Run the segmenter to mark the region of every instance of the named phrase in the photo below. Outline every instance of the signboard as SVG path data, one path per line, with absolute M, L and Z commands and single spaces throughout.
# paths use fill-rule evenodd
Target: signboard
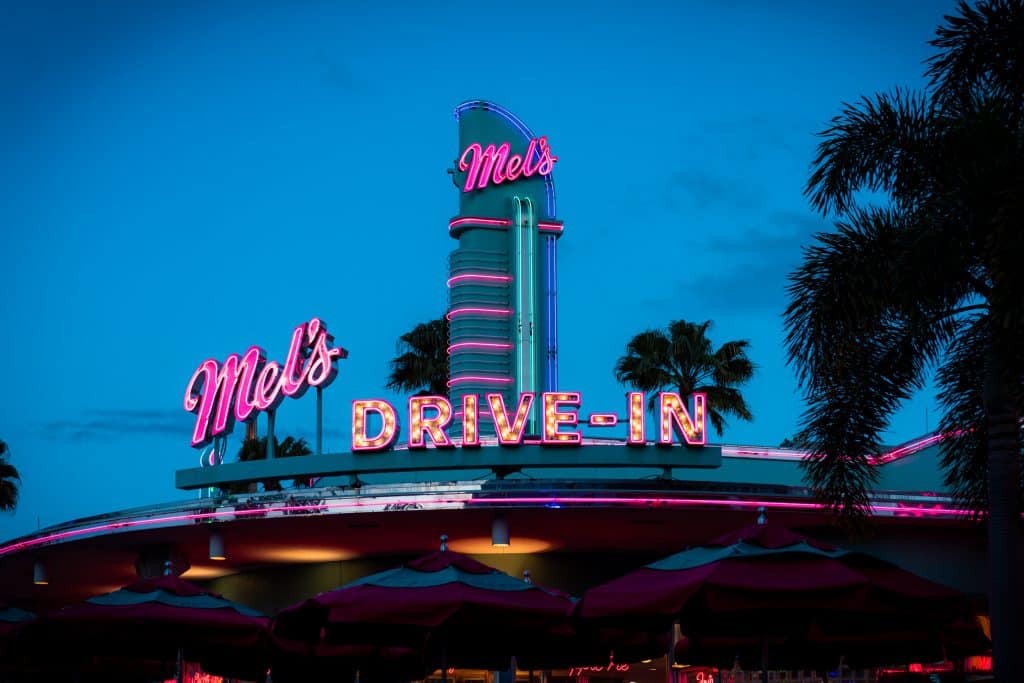
M 210 358 L 199 365 L 187 385 L 184 397 L 184 409 L 197 415 L 190 445 L 197 448 L 231 432 L 235 420 L 247 422 L 255 419 L 260 412 L 273 411 L 285 397 L 300 398 L 309 387 L 322 388 L 328 386 L 337 374 L 336 361 L 347 357 L 347 350 L 331 346 L 334 340 L 321 319 L 315 318 L 293 329 L 288 354 L 283 365 L 273 361 L 267 362 L 264 351 L 253 345 L 243 355 L 231 354 L 222 363 Z
M 467 146 L 460 156 L 458 164 L 460 171 L 467 172 L 462 192 L 484 189 L 491 183 L 495 185 L 535 175 L 542 176 L 549 176 L 558 157 L 552 155 L 546 136 L 531 139 L 525 155 L 511 154 L 511 146 L 508 141 L 499 145 L 489 144 L 485 147 L 478 143 L 473 143 Z
M 503 394 L 487 393 L 483 400 L 487 410 L 481 410 L 481 397 L 476 394 L 463 395 L 461 401 L 461 440 L 455 441 L 450 434 L 450 427 L 456 415 L 449 400 L 441 396 L 415 396 L 408 399 L 407 411 L 409 433 L 406 447 L 412 450 L 428 448 L 480 447 L 480 415 L 489 416 L 499 446 L 519 446 L 527 439 L 527 424 L 535 401 L 539 401 L 542 417 L 535 443 L 545 446 L 576 446 L 582 443 L 582 432 L 572 428 L 578 426 L 581 394 L 577 392 L 545 392 L 540 395 L 524 391 L 513 409 L 506 405 Z M 674 438 L 686 446 L 701 447 L 706 444 L 706 394 L 691 394 L 692 410 L 677 393 L 661 392 L 658 401 L 658 445 L 672 445 Z M 354 400 L 352 406 L 352 453 L 390 449 L 395 444 L 399 431 L 398 413 L 393 405 L 382 399 Z M 627 396 L 628 418 L 628 446 L 646 446 L 644 392 L 630 392 Z M 620 422 L 616 413 L 597 413 L 589 416 L 586 423 L 593 427 L 614 427 Z M 370 415 L 376 416 L 376 425 L 371 434 Z

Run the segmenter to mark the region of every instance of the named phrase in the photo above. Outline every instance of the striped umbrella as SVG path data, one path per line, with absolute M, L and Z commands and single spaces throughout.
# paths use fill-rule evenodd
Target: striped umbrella
M 750 661 L 764 659 L 771 649 L 782 656 L 784 643 L 799 643 L 804 652 L 842 654 L 845 648 L 865 652 L 871 649 L 864 636 L 875 634 L 890 644 L 903 641 L 908 652 L 942 653 L 945 631 L 967 613 L 961 593 L 866 554 L 841 550 L 768 522 L 747 527 L 700 546 L 691 548 L 586 591 L 579 614 L 588 623 L 628 623 L 657 630 L 668 629 L 675 620 L 689 639 L 675 653 L 688 655 L 686 661 L 730 666 L 736 654 Z
M 158 578 L 139 581 L 112 592 L 90 598 L 29 622 L 20 629 L 16 639 L 37 663 L 46 658 L 60 665 L 80 665 L 55 657 L 67 654 L 89 657 L 166 662 L 184 659 L 202 662 L 205 670 L 254 680 L 263 679 L 267 666 L 267 619 L 252 609 L 227 600 L 175 576 L 166 575 Z
M 310 655 L 341 646 L 363 646 L 409 648 L 422 654 L 423 674 L 438 665 L 444 670 L 448 665 L 501 670 L 509 669 L 511 657 L 520 653 L 533 654 L 543 649 L 545 634 L 564 627 L 574 603 L 570 597 L 510 576 L 466 556 L 447 550 L 446 537 L 442 537 L 442 549 L 390 570 L 377 573 L 282 610 L 273 620 L 272 631 L 280 644 L 305 644 Z
M 16 627 L 20 624 L 33 620 L 36 616 L 32 613 L 0 602 L 0 658 L 5 658 L 8 653 L 9 645 Z

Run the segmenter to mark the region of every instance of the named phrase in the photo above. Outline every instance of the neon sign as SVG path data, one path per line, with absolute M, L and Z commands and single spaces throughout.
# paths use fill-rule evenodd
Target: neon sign
M 531 392 L 522 392 L 515 406 L 506 406 L 504 395 L 497 393 L 462 395 L 461 411 L 454 410 L 450 401 L 442 396 L 416 396 L 408 398 L 407 413 L 410 430 L 407 445 L 412 451 L 427 448 L 476 447 L 480 445 L 480 416 L 489 416 L 499 445 L 512 447 L 527 443 L 549 446 L 573 446 L 582 444 L 582 434 L 578 429 L 581 394 L 577 392 L 546 392 L 538 395 Z M 704 393 L 691 394 L 691 408 L 677 393 L 661 392 L 659 396 L 659 433 L 655 442 L 658 446 L 670 446 L 677 442 L 689 446 L 706 446 L 707 399 Z M 400 432 L 398 410 L 388 402 L 377 398 L 352 401 L 352 453 L 386 450 L 394 446 Z M 643 392 L 627 393 L 629 445 L 646 446 L 644 400 Z M 527 437 L 528 419 L 535 400 L 544 407 L 538 435 Z M 600 414 L 601 420 L 584 420 L 592 426 L 609 428 L 619 423 L 616 414 Z M 456 418 L 461 418 L 461 442 L 457 443 L 450 437 L 449 428 Z M 376 427 L 371 430 L 369 415 L 376 416 Z M 481 405 L 487 406 L 490 412 L 480 410 Z
M 511 146 L 507 141 L 498 146 L 490 144 L 485 148 L 479 143 L 473 143 L 466 147 L 459 159 L 459 170 L 467 173 L 463 188 L 463 192 L 486 188 L 490 182 L 496 185 L 506 182 L 533 176 L 549 176 L 558 157 L 552 155 L 545 136 L 531 139 L 525 155 L 511 154 Z
M 255 419 L 259 412 L 274 410 L 285 397 L 300 398 L 309 387 L 320 388 L 328 386 L 337 374 L 336 361 L 347 357 L 347 350 L 330 346 L 334 339 L 320 319 L 314 318 L 294 329 L 285 363 L 268 362 L 262 349 L 253 345 L 242 355 L 232 354 L 222 363 L 209 359 L 200 364 L 192 376 L 185 390 L 184 409 L 197 415 L 190 445 L 199 448 L 232 431 L 234 421 L 248 422 Z
M 570 667 L 567 674 L 571 677 L 582 677 L 588 673 L 620 672 L 626 672 L 630 670 L 630 664 L 626 663 L 622 664 L 618 664 L 610 661 L 609 664 L 604 666 L 586 666 Z

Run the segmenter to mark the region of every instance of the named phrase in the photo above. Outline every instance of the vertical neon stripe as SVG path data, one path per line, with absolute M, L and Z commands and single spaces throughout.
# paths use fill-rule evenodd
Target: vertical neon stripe
M 513 208 L 514 252 L 513 265 L 515 289 L 515 302 L 516 316 L 514 322 L 515 328 L 513 332 L 515 365 L 516 393 L 520 395 L 525 391 L 524 384 L 522 356 L 523 352 L 522 336 L 523 324 L 522 298 L 521 294 L 523 273 L 521 268 L 522 262 L 521 252 L 522 248 L 521 232 L 522 212 L 521 200 L 517 197 L 513 197 Z
M 526 292 L 528 317 L 527 333 L 528 337 L 528 356 L 530 385 L 527 391 L 536 392 L 537 372 L 536 315 L 536 284 L 535 261 L 537 234 L 533 203 L 530 198 L 526 198 L 526 205 L 528 209 L 527 223 L 524 227 L 524 236 L 526 243 L 525 256 L 527 260 L 527 268 L 528 276 Z M 539 402 L 534 407 L 534 427 L 539 426 L 538 416 L 540 408 Z

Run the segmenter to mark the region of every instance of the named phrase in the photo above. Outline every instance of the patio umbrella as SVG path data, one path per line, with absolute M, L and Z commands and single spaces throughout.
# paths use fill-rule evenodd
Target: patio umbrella
M 14 669 L 14 652 L 10 646 L 17 626 L 36 618 L 33 613 L 0 603 L 0 671 L 9 672 Z
M 840 550 L 772 523 L 749 526 L 698 547 L 691 548 L 586 591 L 579 614 L 586 621 L 632 623 L 638 628 L 668 629 L 677 620 L 687 637 L 688 662 L 703 656 L 720 665 L 731 664 L 733 652 L 748 664 L 769 662 L 788 659 L 787 648 L 816 654 L 842 652 L 844 647 L 861 650 L 858 638 L 872 632 L 906 635 L 907 650 L 917 652 L 923 642 L 941 654 L 942 629 L 964 615 L 964 601 L 958 592 L 868 555 Z
M 149 662 L 177 662 L 179 670 L 182 658 L 201 662 L 208 672 L 253 680 L 262 680 L 268 665 L 267 620 L 254 610 L 229 601 L 180 578 L 168 574 L 158 578 L 139 581 L 112 592 L 90 598 L 29 622 L 19 629 L 15 642 L 36 662 L 46 659 L 63 666 L 82 666 L 69 660 L 66 655 Z
M 6 654 L 7 646 L 17 625 L 23 623 L 30 621 L 36 617 L 33 613 L 4 604 L 0 602 L 0 656 Z
M 535 654 L 544 648 L 545 634 L 565 625 L 574 603 L 569 597 L 510 576 L 466 556 L 448 550 L 443 536 L 441 550 L 316 596 L 280 612 L 273 620 L 272 631 L 278 643 L 306 643 L 312 656 L 322 652 L 316 649 L 358 645 L 407 648 L 423 653 L 423 665 L 429 670 L 454 666 L 508 670 L 513 654 Z

